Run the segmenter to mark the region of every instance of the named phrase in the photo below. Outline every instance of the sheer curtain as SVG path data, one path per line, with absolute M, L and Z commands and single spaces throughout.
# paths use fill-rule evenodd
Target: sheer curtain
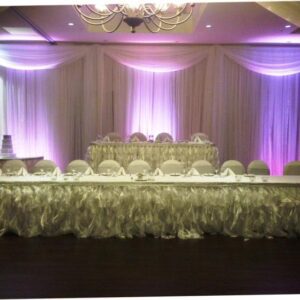
M 83 158 L 88 145 L 92 141 L 100 134 L 104 135 L 111 131 L 119 131 L 125 138 L 134 131 L 141 131 L 148 135 L 168 131 L 178 140 L 188 139 L 193 132 L 200 131 L 205 132 L 218 147 L 222 162 L 227 159 L 239 159 L 245 164 L 254 159 L 263 159 L 269 163 L 273 174 L 281 174 L 282 168 L 287 161 L 300 159 L 299 146 L 299 101 L 300 47 L 220 46 L 109 46 L 94 45 L 90 46 L 59 46 L 50 48 L 44 45 L 34 49 L 20 45 L 0 45 L 0 65 L 8 67 L 0 69 L 0 132 L 13 134 L 13 141 L 18 156 L 41 155 L 54 160 L 63 168 L 72 159 Z M 51 69 L 33 70 L 47 67 L 47 61 L 51 65 Z M 1 77 L 3 81 L 1 92 Z
M 129 67 L 123 65 L 106 56 L 105 60 L 106 72 L 105 84 L 106 90 L 106 102 L 104 110 L 109 118 L 104 122 L 106 125 L 106 132 L 111 131 L 118 131 L 125 138 L 129 136 L 132 132 L 140 131 L 147 135 L 156 135 L 161 132 L 169 132 L 176 140 L 188 139 L 192 133 L 203 130 L 203 116 L 206 112 L 204 97 L 206 69 L 206 59 L 192 67 L 179 71 L 170 72 L 166 73 L 142 71 Z M 114 121 L 110 123 L 109 119 Z
M 53 159 L 63 168 L 71 158 L 81 157 L 83 152 L 82 133 L 82 115 L 83 95 L 82 84 L 77 84 L 82 82 L 82 60 L 64 67 L 52 70 L 26 71 L 7 69 L 6 76 L 7 117 L 6 121 L 7 133 L 12 134 L 13 136 L 14 149 L 19 157 L 36 156 L 42 155 L 47 159 Z

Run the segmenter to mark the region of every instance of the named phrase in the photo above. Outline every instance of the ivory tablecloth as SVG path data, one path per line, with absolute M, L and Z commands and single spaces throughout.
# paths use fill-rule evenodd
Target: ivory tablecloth
M 19 177 L 10 177 L 0 176 L 0 233 L 3 234 L 7 231 L 14 232 L 21 236 L 30 237 L 39 235 L 50 236 L 71 233 L 79 237 L 94 237 L 98 238 L 113 237 L 128 238 L 134 236 L 142 237 L 148 234 L 158 237 L 167 238 L 178 237 L 183 239 L 188 238 L 201 238 L 205 233 L 252 238 L 278 236 L 288 237 L 299 236 L 300 232 L 300 177 L 267 177 L 269 182 L 263 182 L 262 177 L 250 178 L 242 177 L 240 182 L 236 182 L 235 177 L 173 177 L 169 176 L 153 177 L 146 181 L 136 181 L 130 176 L 111 177 L 99 176 L 67 177 L 55 177 L 51 178 L 31 176 Z
M 87 154 L 87 160 L 95 172 L 99 164 L 102 160 L 112 159 L 117 161 L 126 169 L 130 162 L 136 159 L 143 159 L 149 163 L 153 170 L 161 166 L 164 161 L 171 159 L 176 159 L 184 163 L 186 168 L 191 167 L 192 163 L 201 159 L 209 161 L 217 169 L 219 165 L 218 149 L 213 145 L 209 144 L 187 143 L 120 143 L 114 142 L 116 143 L 108 143 L 92 144 L 88 147 Z

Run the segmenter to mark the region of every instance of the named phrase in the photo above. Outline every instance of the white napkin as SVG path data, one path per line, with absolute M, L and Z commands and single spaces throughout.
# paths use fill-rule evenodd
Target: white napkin
M 24 176 L 28 175 L 28 173 L 26 169 L 22 167 L 23 168 L 19 168 L 21 169 L 17 172 L 17 176 Z
M 158 168 L 156 168 L 156 170 L 154 172 L 154 176 L 163 176 L 164 175 L 162 171 Z
M 194 143 L 204 144 L 204 143 L 199 136 L 196 136 L 193 140 Z
M 122 166 L 117 173 L 117 176 L 121 176 L 126 175 L 126 174 L 125 170 Z
M 110 142 L 110 138 L 107 136 L 103 138 L 103 142 Z
M 134 136 L 131 140 L 131 142 L 140 142 L 139 138 L 136 136 Z
M 187 173 L 186 175 L 189 176 L 199 176 L 200 175 L 198 171 L 194 168 L 191 168 Z
M 85 170 L 84 175 L 94 175 L 94 172 L 91 167 L 88 167 L 86 171 Z
M 221 173 L 221 176 L 235 176 L 236 175 L 231 169 L 227 168 Z
M 172 139 L 171 139 L 168 137 L 165 138 L 165 140 L 164 138 L 162 142 L 165 143 L 172 143 L 173 142 Z
M 59 167 L 56 167 L 52 173 L 52 176 L 60 176 L 61 175 L 61 171 Z

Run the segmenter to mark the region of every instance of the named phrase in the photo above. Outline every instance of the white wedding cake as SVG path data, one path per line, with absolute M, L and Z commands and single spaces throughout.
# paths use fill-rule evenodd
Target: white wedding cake
M 1 152 L 1 157 L 6 158 L 12 158 L 16 157 L 16 154 L 14 153 L 13 152 L 12 138 L 11 135 L 3 135 L 2 145 Z

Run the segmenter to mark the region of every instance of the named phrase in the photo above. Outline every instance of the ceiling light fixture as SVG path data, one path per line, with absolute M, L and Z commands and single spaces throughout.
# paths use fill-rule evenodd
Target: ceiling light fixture
M 74 23 L 73 22 L 69 22 L 68 25 L 69 26 L 74 26 Z
M 133 0 L 128 4 L 107 4 L 85 5 L 75 5 L 75 8 L 83 20 L 87 23 L 92 25 L 101 26 L 105 32 L 115 32 L 121 25 L 124 22 L 131 27 L 131 32 L 136 33 L 135 29 L 143 23 L 149 31 L 155 33 L 161 30 L 170 31 L 174 29 L 177 26 L 188 21 L 192 14 L 194 6 L 194 3 L 151 3 L 143 3 L 143 1 Z
M 212 25 L 208 24 L 204 27 L 208 28 L 212 28 Z
M 285 28 L 291 28 L 291 26 L 292 25 L 289 24 L 285 25 Z

